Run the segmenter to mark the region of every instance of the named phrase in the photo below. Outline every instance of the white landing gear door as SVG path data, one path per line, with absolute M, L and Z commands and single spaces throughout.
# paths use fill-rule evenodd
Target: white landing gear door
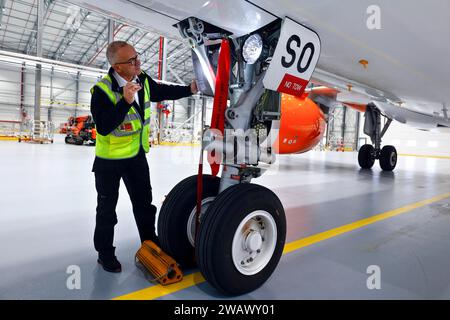
M 311 78 L 319 59 L 321 48 L 320 38 L 314 31 L 286 17 L 281 30 L 280 37 L 269 67 L 263 80 L 263 84 L 267 89 L 298 96 L 302 95 Z

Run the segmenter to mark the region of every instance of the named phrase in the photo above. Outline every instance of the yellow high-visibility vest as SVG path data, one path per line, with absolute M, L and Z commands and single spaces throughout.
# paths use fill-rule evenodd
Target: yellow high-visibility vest
M 125 159 L 134 157 L 138 154 L 141 144 L 146 154 L 149 150 L 149 145 L 150 123 L 151 111 L 150 92 L 148 79 L 146 79 L 144 85 L 144 120 L 134 106 L 131 107 L 124 120 L 116 129 L 106 136 L 97 133 L 95 153 L 97 157 L 107 159 Z M 101 89 L 109 98 L 115 106 L 122 99 L 123 95 L 112 90 L 112 81 L 109 73 L 90 90 L 92 94 L 95 86 Z

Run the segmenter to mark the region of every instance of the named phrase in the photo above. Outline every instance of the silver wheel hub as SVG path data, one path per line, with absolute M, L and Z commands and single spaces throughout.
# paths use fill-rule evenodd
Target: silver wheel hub
M 395 165 L 397 160 L 397 156 L 395 152 L 392 152 L 391 155 L 390 160 L 391 166 Z
M 189 217 L 187 224 L 187 236 L 189 241 L 193 247 L 195 247 L 195 243 L 196 223 L 196 205 L 192 210 Z M 201 221 L 206 211 L 209 206 L 215 199 L 215 197 L 209 197 L 204 199 L 203 199 L 201 203 L 200 220 Z
M 255 231 L 251 231 L 246 238 L 245 242 L 245 246 L 247 251 L 256 251 L 260 249 L 261 249 L 262 243 L 263 243 L 261 234 L 259 232 Z
M 272 258 L 277 242 L 277 225 L 271 214 L 263 210 L 258 210 L 248 214 L 241 222 L 237 228 L 234 235 L 232 245 L 232 256 L 233 262 L 236 268 L 241 274 L 248 275 L 255 275 L 265 268 Z

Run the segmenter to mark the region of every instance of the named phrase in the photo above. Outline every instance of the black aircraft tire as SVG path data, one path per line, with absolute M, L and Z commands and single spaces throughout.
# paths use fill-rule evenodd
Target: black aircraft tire
M 373 146 L 368 144 L 364 144 L 360 149 L 358 153 L 358 162 L 361 168 L 365 169 L 369 169 L 373 167 L 375 160 L 374 154 L 375 150 Z
M 159 214 L 158 221 L 158 236 L 162 249 L 177 261 L 183 267 L 192 267 L 196 265 L 195 258 L 195 251 L 189 239 L 187 230 L 188 226 L 188 222 L 193 210 L 196 208 L 197 198 L 197 174 L 183 180 L 176 185 L 169 193 L 164 201 Z M 203 185 L 202 200 L 217 196 L 220 184 L 220 178 L 209 175 L 203 175 Z
M 397 162 L 398 157 L 396 149 L 394 146 L 393 146 L 388 145 L 383 147 L 380 153 L 380 157 L 379 161 L 380 163 L 380 167 L 385 171 L 392 171 L 395 169 Z
M 210 204 L 200 226 L 195 250 L 199 268 L 203 275 L 210 284 L 220 292 L 227 295 L 240 295 L 253 291 L 262 285 L 271 275 L 275 269 L 282 255 L 286 236 L 286 220 L 283 207 L 277 196 L 270 190 L 262 186 L 254 184 L 239 184 L 230 187 L 217 196 L 214 202 Z M 259 238 L 259 249 L 248 246 L 242 246 L 254 233 Z M 241 254 L 247 254 L 253 255 L 247 260 L 248 266 L 244 261 L 240 262 Z

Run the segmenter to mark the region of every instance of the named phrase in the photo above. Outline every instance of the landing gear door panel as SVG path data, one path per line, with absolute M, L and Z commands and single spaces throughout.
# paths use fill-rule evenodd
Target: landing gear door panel
M 276 91 L 298 96 L 302 95 L 311 78 L 319 59 L 321 48 L 320 37 L 312 30 L 288 18 L 285 18 L 281 31 L 279 40 L 270 64 L 263 81 L 265 88 Z

